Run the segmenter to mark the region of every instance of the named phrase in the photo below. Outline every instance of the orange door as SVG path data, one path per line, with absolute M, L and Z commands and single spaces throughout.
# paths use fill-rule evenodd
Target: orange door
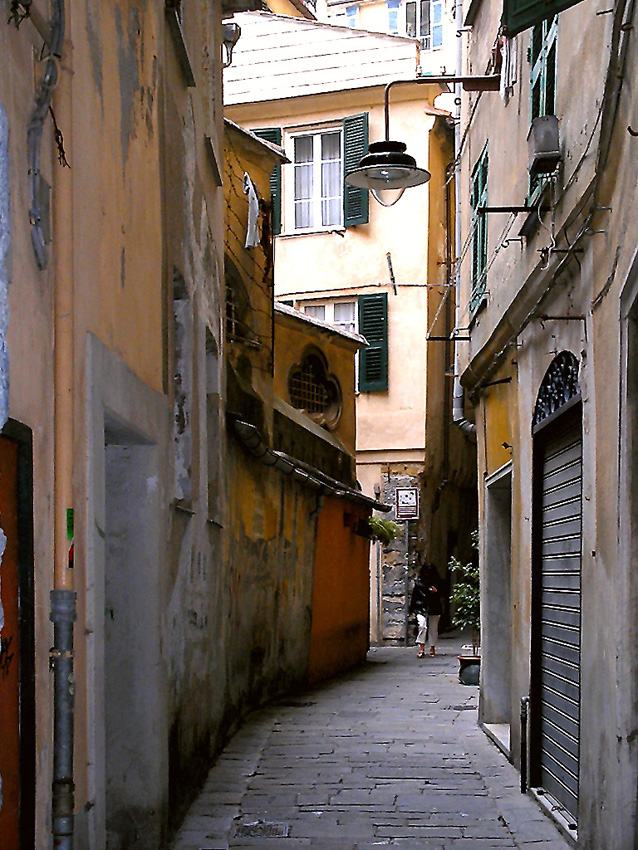
M 7 540 L 0 561 L 0 776 L 1 783 L 0 832 L 2 850 L 19 850 L 20 804 L 20 735 L 19 714 L 20 692 L 19 643 L 18 526 L 18 490 L 17 469 L 18 449 L 17 444 L 0 436 L 0 527 Z

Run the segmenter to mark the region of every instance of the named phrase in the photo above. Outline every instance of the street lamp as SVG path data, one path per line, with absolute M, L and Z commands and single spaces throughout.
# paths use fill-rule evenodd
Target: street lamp
M 369 144 L 368 152 L 361 160 L 357 168 L 346 176 L 346 182 L 358 188 L 368 189 L 379 203 L 387 207 L 391 206 L 399 200 L 406 188 L 418 185 L 428 181 L 431 175 L 427 170 L 417 167 L 415 158 L 406 153 L 406 143 L 387 140 Z
M 378 202 L 385 206 L 391 206 L 399 200 L 405 189 L 425 183 L 430 179 L 430 173 L 426 170 L 418 167 L 415 158 L 406 153 L 406 143 L 389 140 L 389 94 L 391 86 L 401 84 L 415 84 L 460 83 L 466 91 L 498 91 L 500 86 L 500 75 L 476 76 L 464 76 L 442 75 L 440 76 L 425 76 L 409 80 L 394 80 L 386 85 L 384 96 L 385 141 L 370 143 L 368 151 L 354 169 L 345 176 L 346 183 L 355 187 L 369 190 Z

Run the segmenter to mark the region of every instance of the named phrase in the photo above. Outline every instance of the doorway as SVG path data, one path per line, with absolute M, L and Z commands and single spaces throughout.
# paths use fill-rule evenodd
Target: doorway
M 161 845 L 160 802 L 163 790 L 162 768 L 166 743 L 161 733 L 163 717 L 160 617 L 160 582 L 157 552 L 158 524 L 155 448 L 142 435 L 106 416 L 105 422 L 104 474 L 105 488 L 104 589 L 104 682 L 106 850 L 150 850 Z
M 31 430 L 10 420 L 5 426 L 0 437 L 0 794 L 0 833 L 3 850 L 26 850 L 35 846 L 35 737 L 34 586 Z
M 580 676 L 582 532 L 582 407 L 577 379 L 578 363 L 570 352 L 562 352 L 551 365 L 541 386 L 534 419 L 533 520 L 532 543 L 532 612 L 531 705 L 532 711 L 530 776 L 532 785 L 542 788 L 575 826 L 578 814 L 580 747 Z
M 512 501 L 512 466 L 510 462 L 486 479 L 485 498 L 485 538 L 482 548 L 483 557 L 481 607 L 484 626 L 481 642 L 481 670 L 480 718 L 486 729 L 508 755 L 510 751 L 511 700 L 510 692 L 511 676 L 512 611 L 511 592 L 511 523 Z

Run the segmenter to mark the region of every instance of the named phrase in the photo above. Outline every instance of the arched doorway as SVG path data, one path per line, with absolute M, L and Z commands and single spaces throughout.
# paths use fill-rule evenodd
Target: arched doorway
M 551 363 L 540 386 L 533 418 L 533 451 L 532 602 L 532 672 L 531 783 L 550 795 L 569 820 L 575 824 L 578 811 L 580 728 L 581 567 L 582 531 L 582 409 L 577 360 L 571 352 L 563 351 Z

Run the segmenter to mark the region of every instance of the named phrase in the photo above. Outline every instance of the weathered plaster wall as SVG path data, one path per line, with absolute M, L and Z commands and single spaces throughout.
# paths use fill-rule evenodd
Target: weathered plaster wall
M 276 471 L 263 466 L 235 442 L 230 442 L 228 449 L 229 472 L 233 485 L 230 505 L 226 576 L 225 580 L 228 605 L 224 615 L 225 651 L 227 659 L 227 673 L 224 683 L 229 711 L 228 722 L 266 700 L 306 682 L 308 674 L 308 651 L 311 624 L 312 584 L 315 544 L 315 512 L 318 507 L 318 497 L 313 491 L 299 487 Z

